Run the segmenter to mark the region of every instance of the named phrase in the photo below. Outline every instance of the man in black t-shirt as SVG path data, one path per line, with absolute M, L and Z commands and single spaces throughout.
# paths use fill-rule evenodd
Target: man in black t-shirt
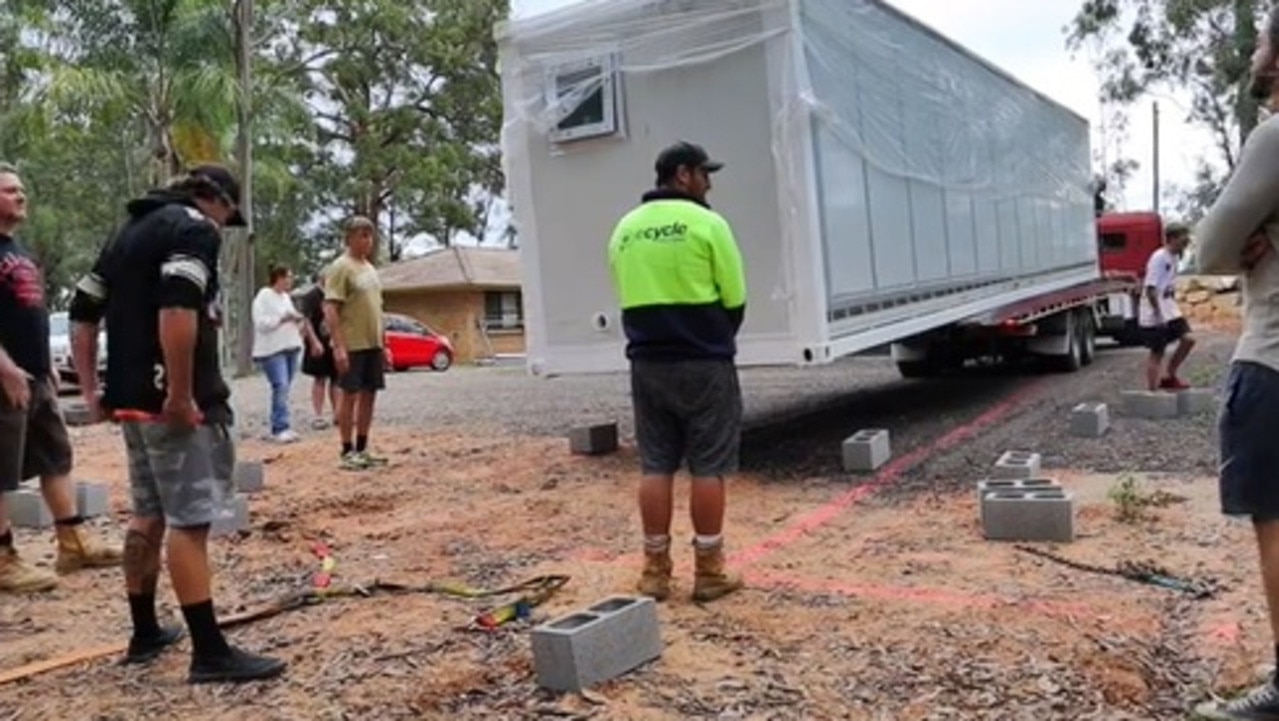
M 0 387 L 0 593 L 47 591 L 57 586 L 57 577 L 24 564 L 15 548 L 4 494 L 17 490 L 21 481 L 39 476 L 43 500 L 54 517 L 57 546 L 56 571 L 64 573 L 87 567 L 119 566 L 123 557 L 119 549 L 101 546 L 88 536 L 79 513 L 71 477 L 73 454 L 64 420 L 58 406 L 56 383 L 49 352 L 49 319 L 42 274 L 35 258 L 12 235 L 26 217 L 26 194 L 17 171 L 10 166 L 0 164 Z
M 149 662 L 180 637 L 180 628 L 160 626 L 154 609 L 162 545 L 167 529 L 168 569 L 193 643 L 189 682 L 238 682 L 274 677 L 285 669 L 284 661 L 249 654 L 229 645 L 219 627 L 212 604 L 207 544 L 210 525 L 221 515 L 234 492 L 232 473 L 235 461 L 228 388 L 219 365 L 218 261 L 222 226 L 245 224 L 238 209 L 241 188 L 230 172 L 221 166 L 204 164 L 168 186 L 127 203 L 128 220 L 98 256 L 91 272 L 79 281 L 70 313 L 73 324 L 73 354 L 83 393 L 98 415 L 105 409 L 121 424 L 128 458 L 133 511 L 125 544 L 125 577 L 133 629 L 126 662 Z M 105 394 L 99 403 L 96 378 L 98 324 L 106 319 L 108 352 Z

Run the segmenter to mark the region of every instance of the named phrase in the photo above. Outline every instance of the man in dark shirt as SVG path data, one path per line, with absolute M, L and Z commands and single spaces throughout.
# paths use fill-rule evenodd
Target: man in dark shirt
M 43 498 L 54 518 L 58 546 L 55 569 L 62 574 L 81 568 L 121 565 L 121 551 L 97 544 L 86 534 L 78 509 L 71 477 L 73 455 L 66 427 L 58 407 L 56 383 L 49 352 L 49 320 L 42 275 L 34 257 L 11 235 L 26 218 L 26 195 L 19 174 L 10 166 L 0 164 L 0 383 L 4 387 L 0 397 L 0 593 L 47 591 L 57 586 L 57 577 L 24 564 L 15 550 L 4 493 L 15 491 L 22 480 L 39 476 Z
M 218 344 L 218 261 L 222 226 L 245 224 L 238 210 L 240 188 L 232 174 L 222 166 L 206 165 L 127 204 L 129 219 L 101 252 L 90 273 L 78 282 L 70 314 L 73 322 L 73 354 L 84 397 L 99 416 L 105 410 L 121 423 L 128 457 L 133 513 L 125 543 L 125 577 L 133 627 L 126 662 L 148 662 L 179 638 L 180 628 L 160 626 L 154 609 L 161 547 L 167 529 L 168 570 L 193 640 L 189 682 L 238 682 L 278 676 L 286 667 L 283 661 L 254 655 L 229 646 L 218 625 L 212 602 L 207 542 L 210 524 L 221 515 L 232 492 L 235 451 L 231 436 L 230 392 L 221 374 Z M 105 317 L 109 349 L 105 393 L 99 402 L 96 377 L 98 325 Z

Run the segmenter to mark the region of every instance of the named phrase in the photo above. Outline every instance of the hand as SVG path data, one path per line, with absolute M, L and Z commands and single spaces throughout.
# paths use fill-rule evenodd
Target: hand
M 189 397 L 181 398 L 171 394 L 166 397 L 162 409 L 162 417 L 171 429 L 178 431 L 189 431 L 195 428 L 202 419 L 201 415 L 193 400 Z
M 20 367 L 13 365 L 0 371 L 0 383 L 9 402 L 15 409 L 24 410 L 29 406 L 31 394 L 30 382 L 34 378 Z
M 344 375 L 348 372 L 350 367 L 349 358 L 346 349 L 341 347 L 334 347 L 333 354 L 335 367 L 339 375 Z
M 387 367 L 393 367 L 393 356 L 391 351 L 389 347 L 384 349 L 384 362 Z
M 323 345 L 316 341 L 312 340 L 309 344 L 310 355 L 313 357 L 319 357 L 323 355 L 324 349 Z
M 1242 266 L 1245 270 L 1251 270 L 1264 258 L 1272 252 L 1273 246 L 1268 236 L 1264 233 L 1256 233 L 1246 243 L 1243 251 Z

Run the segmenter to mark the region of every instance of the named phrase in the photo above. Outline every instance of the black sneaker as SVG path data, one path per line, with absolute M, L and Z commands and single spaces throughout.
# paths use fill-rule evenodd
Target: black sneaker
M 142 664 L 150 662 L 156 658 L 167 648 L 178 642 L 185 635 L 183 627 L 175 625 L 161 628 L 158 635 L 151 637 L 141 637 L 135 636 L 130 639 L 127 652 L 121 663 L 126 664 Z
M 232 647 L 228 655 L 208 658 L 192 658 L 188 681 L 193 684 L 206 683 L 231 683 L 270 679 L 280 675 L 288 664 L 282 660 L 253 654 Z
M 1243 696 L 1227 701 L 1208 702 L 1197 707 L 1195 711 L 1196 718 L 1212 721 L 1279 721 L 1279 689 L 1272 680 Z

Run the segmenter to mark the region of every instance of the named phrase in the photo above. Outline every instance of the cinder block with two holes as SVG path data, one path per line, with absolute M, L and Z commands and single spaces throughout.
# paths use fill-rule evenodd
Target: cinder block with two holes
M 89 406 L 82 402 L 72 402 L 63 404 L 60 406 L 64 421 L 68 426 L 75 427 L 86 426 L 92 424 L 92 414 L 90 413 Z
M 1179 401 L 1176 393 L 1164 391 L 1158 391 L 1136 390 L 1137 391 L 1124 391 L 1121 396 L 1124 414 L 1132 417 L 1156 420 L 1174 418 L 1179 414 Z
M 556 691 L 580 691 L 593 685 L 622 675 L 661 656 L 662 647 L 655 601 L 645 596 L 613 596 L 584 610 L 570 613 L 542 624 L 532 631 L 531 642 L 537 683 L 544 688 Z
M 618 449 L 618 428 L 615 422 L 573 427 L 569 432 L 570 449 L 571 453 L 585 455 L 597 455 L 610 453 Z
M 212 537 L 231 536 L 249 528 L 248 500 L 246 496 L 237 493 L 229 500 L 222 516 L 214 521 L 210 528 L 209 535 Z
M 992 479 L 1029 479 L 1037 477 L 1040 473 L 1042 459 L 1040 454 L 1022 451 L 1010 450 L 1002 454 L 997 460 L 991 473 Z
M 1109 409 L 1105 403 L 1081 403 L 1072 409 L 1070 427 L 1073 436 L 1095 438 L 1105 434 L 1109 427 Z
M 84 518 L 94 518 L 105 515 L 109 512 L 109 494 L 108 487 L 102 483 L 79 481 L 76 485 L 76 503 L 79 515 Z
M 887 429 L 863 429 L 843 441 L 842 448 L 842 463 L 844 471 L 873 471 L 883 466 L 891 458 L 890 435 Z
M 977 487 L 979 517 L 984 521 L 985 498 L 992 493 L 1007 492 L 1026 492 L 1056 490 L 1061 488 L 1060 484 L 1054 479 L 1046 478 L 1035 478 L 1033 479 L 990 479 L 979 481 Z
M 1216 410 L 1216 398 L 1215 393 L 1212 389 L 1202 388 L 1192 388 L 1179 391 L 1176 393 L 1178 414 L 1184 416 L 1198 415 L 1212 412 Z
M 15 527 L 41 529 L 52 527 L 54 519 L 39 490 L 28 488 L 22 488 L 18 490 L 4 495 L 7 506 L 9 523 Z
M 1072 542 L 1074 538 L 1074 503 L 1073 494 L 1058 486 L 1039 490 L 1027 489 L 990 491 L 981 498 L 981 517 L 984 535 L 987 540 L 1008 541 L 1025 541 Z
M 243 493 L 256 493 L 264 490 L 265 478 L 264 464 L 260 461 L 237 461 L 233 473 L 233 477 L 236 491 Z

